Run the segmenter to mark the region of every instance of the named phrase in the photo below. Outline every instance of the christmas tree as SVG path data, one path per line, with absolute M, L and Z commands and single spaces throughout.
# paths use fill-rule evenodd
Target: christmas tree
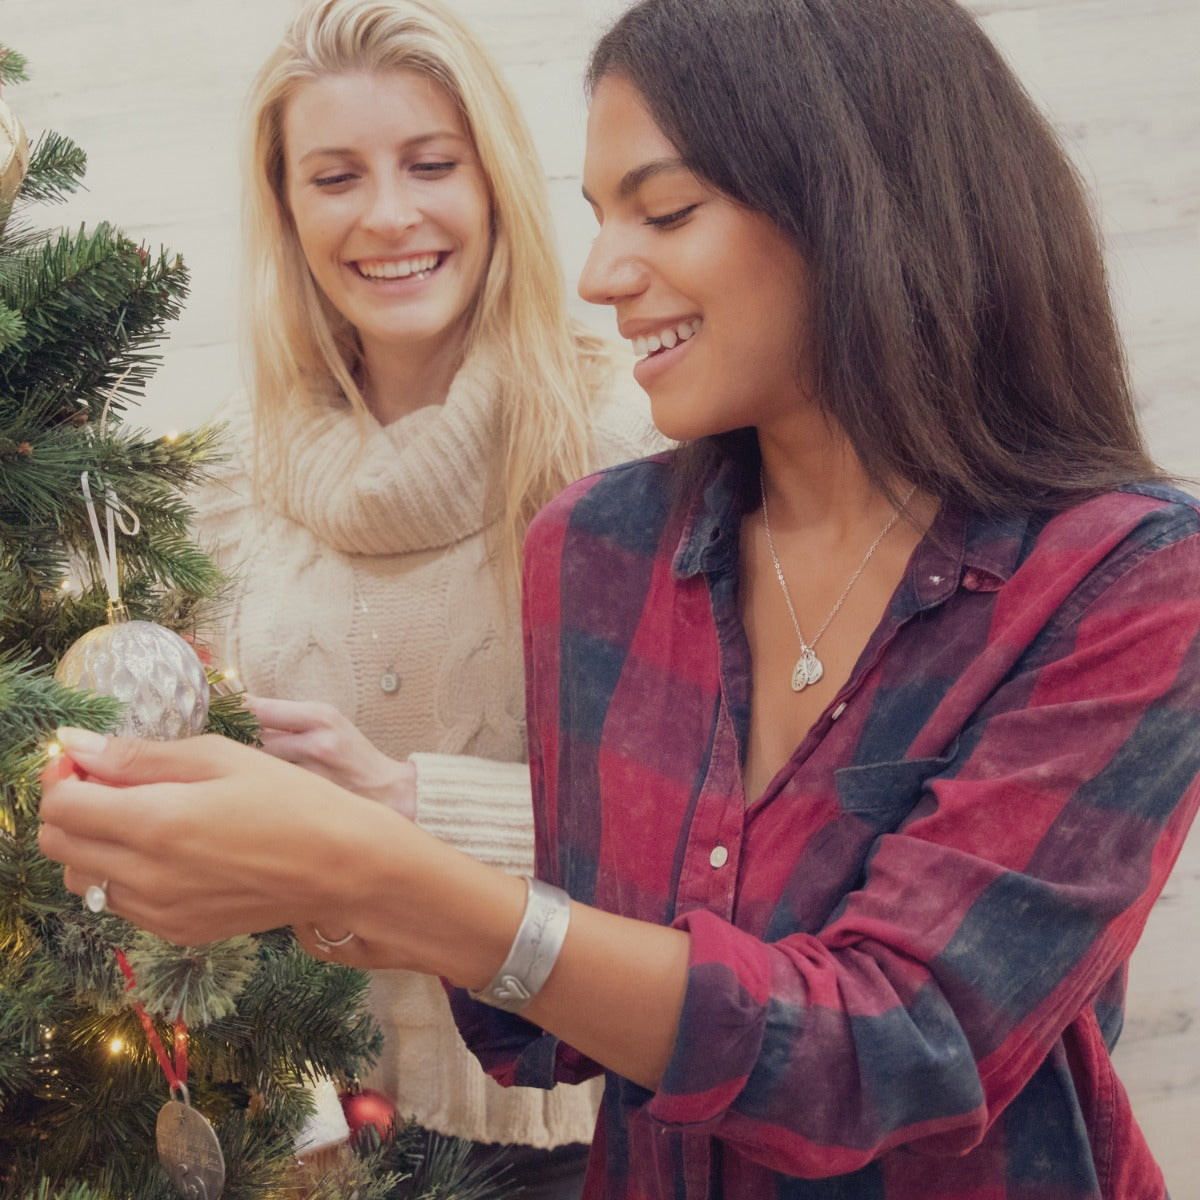
M 37 849 L 39 774 L 54 751 L 53 730 L 62 723 L 106 731 L 128 729 L 128 703 L 96 691 L 67 686 L 54 676 L 68 649 L 121 611 L 191 638 L 201 612 L 219 598 L 224 576 L 191 537 L 186 491 L 219 459 L 217 430 L 153 438 L 124 422 L 154 368 L 154 348 L 187 292 L 187 273 L 180 258 L 140 246 L 112 227 L 45 232 L 29 216 L 79 186 L 85 154 L 66 137 L 46 131 L 31 145 L 6 100 L 0 100 L 0 1197 L 157 1200 L 177 1194 L 215 1200 L 214 1162 L 183 1162 L 195 1145 L 160 1155 L 159 1114 L 168 1103 L 198 1113 L 215 1145 L 225 1200 L 282 1195 L 476 1197 L 499 1194 L 484 1172 L 468 1169 L 461 1144 L 429 1141 L 412 1128 L 359 1140 L 359 1154 L 338 1154 L 322 1172 L 297 1175 L 295 1140 L 312 1108 L 310 1081 L 328 1076 L 345 1086 L 378 1050 L 378 1033 L 361 1004 L 366 975 L 310 959 L 285 929 L 198 947 L 175 947 L 136 930 L 111 913 L 87 911 Z M 248 742 L 254 725 L 219 669 L 199 667 L 207 708 L 203 728 Z M 0 46 L 0 85 L 25 78 L 22 56 Z

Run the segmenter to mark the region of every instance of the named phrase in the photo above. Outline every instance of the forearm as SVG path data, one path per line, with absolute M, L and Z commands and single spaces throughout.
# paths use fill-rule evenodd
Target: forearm
M 524 914 L 526 886 L 519 876 L 475 860 L 387 807 L 340 790 L 328 780 L 222 738 L 204 737 L 173 744 L 109 738 L 78 732 L 61 734 L 68 752 L 43 773 L 41 848 L 66 866 L 66 885 L 81 895 L 95 880 L 109 880 L 108 903 L 116 913 L 178 944 L 193 944 L 291 924 L 307 949 L 324 955 L 321 937 L 345 930 L 356 936 L 337 948 L 336 962 L 366 968 L 405 968 L 441 976 L 458 986 L 479 990 L 491 980 L 507 957 Z M 685 933 L 575 905 L 557 966 L 527 1016 L 584 1054 L 643 1085 L 654 1087 L 672 1050 L 685 986 L 689 940 Z
M 369 840 L 377 847 L 370 870 L 356 872 L 358 916 L 346 911 L 348 925 L 358 934 L 367 960 L 360 965 L 403 966 L 442 976 L 457 986 L 479 990 L 494 976 L 508 954 L 524 911 L 526 887 L 520 878 L 481 863 L 409 825 L 404 849 L 397 855 L 395 837 L 381 832 Z M 656 1088 L 674 1046 L 686 982 L 689 938 L 681 931 L 624 918 L 573 902 L 565 944 L 549 980 L 522 1014 L 597 1062 L 647 1088 Z

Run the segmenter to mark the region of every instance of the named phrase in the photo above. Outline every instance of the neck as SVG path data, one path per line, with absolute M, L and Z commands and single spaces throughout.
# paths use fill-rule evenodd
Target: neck
M 808 413 L 801 429 L 774 430 L 759 429 L 759 443 L 762 456 L 764 483 L 768 496 L 772 522 L 782 529 L 818 531 L 837 543 L 867 523 L 886 520 L 893 506 L 869 478 L 845 434 L 820 414 Z M 898 485 L 902 495 L 906 489 L 902 481 Z
M 381 425 L 387 425 L 419 408 L 442 404 L 463 361 L 464 349 L 461 339 L 444 339 L 427 347 L 364 346 L 361 385 L 367 407 Z

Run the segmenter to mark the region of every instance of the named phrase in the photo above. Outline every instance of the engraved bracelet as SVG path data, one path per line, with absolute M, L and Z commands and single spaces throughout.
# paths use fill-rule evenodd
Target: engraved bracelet
M 546 982 L 556 962 L 564 942 L 570 915 L 569 897 L 563 889 L 524 875 L 527 889 L 526 905 L 521 922 L 505 961 L 491 981 L 480 990 L 469 992 L 473 998 L 506 1011 L 519 1012 L 526 1007 Z

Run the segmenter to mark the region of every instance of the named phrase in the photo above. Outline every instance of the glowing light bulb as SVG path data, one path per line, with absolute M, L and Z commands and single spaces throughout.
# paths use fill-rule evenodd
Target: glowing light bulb
M 116 1055 L 121 1053 L 126 1049 L 126 1044 L 122 1038 L 118 1036 L 112 1038 L 109 1044 L 109 1049 L 111 1054 Z
M 53 740 L 46 744 L 46 754 L 49 759 L 53 759 L 59 756 L 63 751 L 61 744 Z

